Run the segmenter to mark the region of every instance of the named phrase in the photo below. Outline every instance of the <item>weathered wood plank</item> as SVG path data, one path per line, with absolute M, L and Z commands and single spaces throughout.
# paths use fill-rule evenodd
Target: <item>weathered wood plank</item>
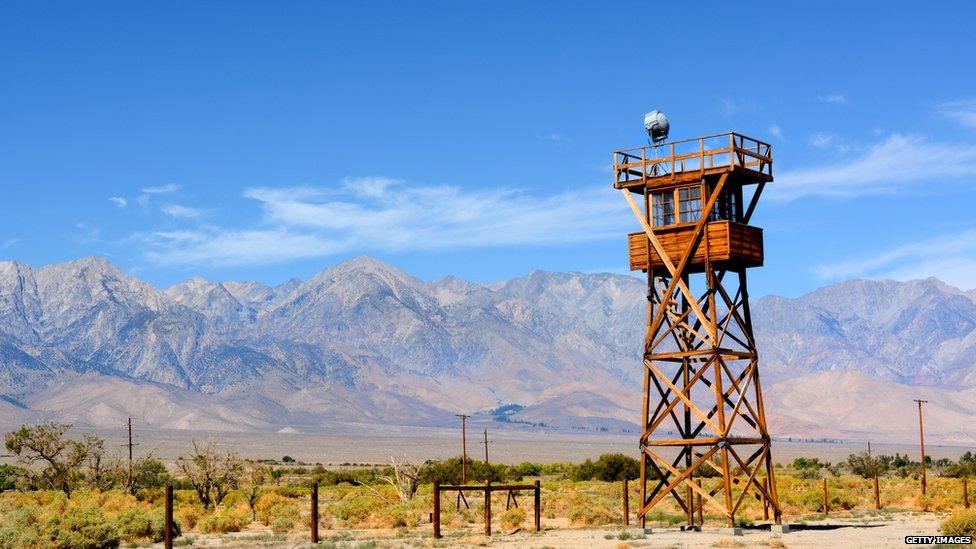
M 703 267 L 707 256 L 710 261 L 720 266 L 724 262 L 733 262 L 749 267 L 762 265 L 764 260 L 764 251 L 761 229 L 724 220 L 707 223 L 705 237 L 708 243 L 707 252 L 705 246 L 699 246 L 689 263 L 693 267 Z M 628 234 L 628 251 L 631 270 L 646 270 L 650 268 L 663 268 L 664 264 L 656 250 L 649 246 L 646 234 L 642 232 Z M 684 224 L 655 228 L 655 232 L 662 246 L 669 257 L 681 257 L 690 245 L 695 224 Z

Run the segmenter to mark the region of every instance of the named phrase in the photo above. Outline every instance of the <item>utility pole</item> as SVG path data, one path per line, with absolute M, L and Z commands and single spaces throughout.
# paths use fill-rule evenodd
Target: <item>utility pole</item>
M 923 423 L 922 404 L 927 403 L 927 400 L 916 399 L 914 400 L 918 405 L 919 424 L 920 434 L 920 439 L 921 461 L 920 465 L 921 473 L 921 492 L 922 496 L 926 496 L 926 459 L 924 443 L 924 432 Z
M 494 441 L 489 441 L 487 433 L 487 427 L 484 430 L 484 441 L 485 459 L 485 463 L 487 467 L 489 463 L 489 443 Z
M 466 483 L 467 479 L 467 470 L 466 463 L 467 465 L 466 442 L 466 420 L 469 416 L 463 413 L 460 413 L 455 415 L 461 418 L 462 436 L 462 484 Z
M 130 492 L 134 492 L 133 479 L 133 447 L 138 444 L 133 442 L 132 425 L 132 418 L 129 416 L 127 423 L 128 442 L 122 446 L 128 446 L 128 488 Z

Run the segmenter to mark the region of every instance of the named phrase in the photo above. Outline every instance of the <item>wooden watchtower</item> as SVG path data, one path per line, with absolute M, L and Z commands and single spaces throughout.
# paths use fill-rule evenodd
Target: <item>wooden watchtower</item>
M 773 180 L 771 145 L 736 133 L 729 133 L 616 151 L 614 155 L 615 188 L 622 191 L 643 231 L 628 235 L 630 268 L 647 272 L 647 329 L 644 344 L 644 361 L 641 449 L 641 505 L 638 513 L 643 525 L 646 513 L 666 497 L 673 497 L 693 527 L 704 505 L 724 515 L 729 526 L 733 526 L 736 513 L 748 497 L 759 501 L 767 516 L 771 510 L 778 525 L 781 520 L 758 368 L 758 355 L 751 321 L 746 271 L 763 264 L 762 229 L 748 225 L 765 185 Z

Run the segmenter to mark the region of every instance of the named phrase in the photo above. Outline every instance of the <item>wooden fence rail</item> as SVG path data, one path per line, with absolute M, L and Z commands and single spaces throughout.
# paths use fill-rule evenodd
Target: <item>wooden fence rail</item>
M 432 517 L 433 533 L 435 538 L 441 538 L 441 508 L 440 501 L 442 493 L 454 491 L 461 493 L 468 491 L 484 491 L 484 530 L 486 536 L 490 536 L 492 531 L 491 526 L 492 515 L 491 510 L 491 493 L 496 492 L 509 492 L 509 502 L 513 499 L 513 492 L 522 491 L 532 491 L 534 502 L 534 527 L 536 531 L 541 531 L 541 490 L 540 481 L 536 480 L 533 485 L 518 485 L 514 484 L 508 485 L 492 485 L 489 480 L 483 485 L 442 485 L 436 480 L 433 485 L 433 510 Z

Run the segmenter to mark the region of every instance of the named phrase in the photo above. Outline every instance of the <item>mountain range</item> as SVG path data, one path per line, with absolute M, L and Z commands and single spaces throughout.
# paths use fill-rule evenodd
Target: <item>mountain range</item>
M 482 285 L 452 277 L 426 283 L 374 258 L 361 257 L 325 269 L 309 279 L 270 286 L 256 282 L 212 282 L 196 277 L 162 291 L 127 274 L 101 256 L 88 258 L 35 268 L 16 262 L 0 262 L 0 416 L 4 425 L 50 417 L 94 426 L 120 425 L 128 415 L 159 428 L 250 431 L 319 430 L 335 424 L 448 425 L 460 409 L 514 426 L 613 431 L 636 429 L 640 396 L 640 356 L 646 291 L 643 281 L 627 275 L 535 272 L 520 278 Z M 753 300 L 753 312 L 768 412 L 774 437 L 861 438 L 875 434 L 910 441 L 916 427 L 912 398 L 929 398 L 927 431 L 934 440 L 969 443 L 976 435 L 976 291 L 962 291 L 932 278 L 905 282 L 857 280 L 832 285 L 794 299 L 771 296 Z

